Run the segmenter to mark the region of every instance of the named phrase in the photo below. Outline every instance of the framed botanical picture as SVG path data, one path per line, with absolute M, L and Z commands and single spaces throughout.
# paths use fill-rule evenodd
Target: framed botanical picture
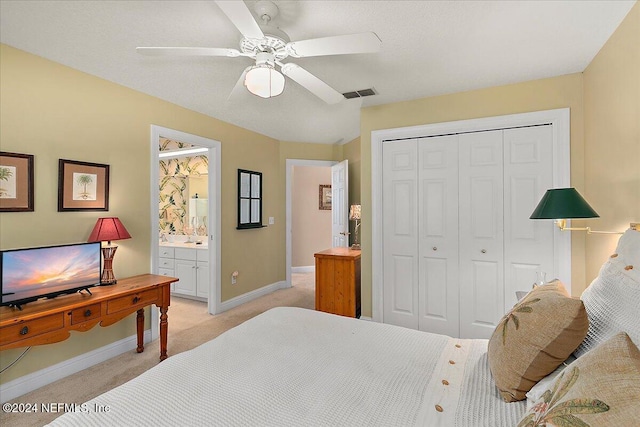
M 319 210 L 331 210 L 332 206 L 332 198 L 331 185 L 319 185 Z
M 58 189 L 58 211 L 82 211 L 86 210 L 97 211 L 109 211 L 109 165 L 59 159 L 59 166 Z
M 30 212 L 34 211 L 34 155 L 4 152 L 0 152 L 0 212 Z

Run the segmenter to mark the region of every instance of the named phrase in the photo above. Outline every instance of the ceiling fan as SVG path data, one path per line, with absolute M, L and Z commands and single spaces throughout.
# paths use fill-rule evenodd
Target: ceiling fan
M 256 64 L 246 68 L 241 75 L 235 87 L 242 84 L 253 94 L 265 98 L 276 96 L 283 92 L 285 83 L 284 75 L 290 78 L 327 103 L 334 104 L 344 99 L 343 95 L 303 68 L 291 62 L 281 62 L 290 56 L 296 58 L 346 54 L 371 53 L 379 51 L 381 42 L 377 35 L 371 32 L 311 39 L 292 42 L 286 33 L 270 23 L 279 11 L 277 5 L 268 0 L 260 0 L 255 5 L 254 9 L 263 22 L 258 25 L 244 1 L 214 1 L 238 29 L 243 36 L 240 42 L 240 49 L 226 48 L 180 47 L 136 47 L 137 52 L 146 55 L 218 56 L 236 57 L 243 56 L 254 59 Z M 280 67 L 280 72 L 276 69 L 276 65 Z

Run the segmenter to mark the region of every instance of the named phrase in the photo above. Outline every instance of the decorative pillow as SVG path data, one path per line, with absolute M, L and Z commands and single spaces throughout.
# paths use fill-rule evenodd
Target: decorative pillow
M 513 307 L 501 320 L 490 338 L 488 346 L 488 359 L 493 379 L 504 400 L 508 402 L 523 400 L 526 393 L 541 379 L 556 369 L 572 353 L 585 337 L 588 327 L 587 315 L 582 301 L 569 296 L 563 284 L 558 280 L 554 280 L 533 290 Z
M 577 359 L 572 355 L 561 364 L 552 372 L 543 378 L 538 382 L 526 393 L 527 403 L 527 411 L 531 408 L 536 401 L 540 399 L 545 391 L 551 387 L 557 376 L 561 374 L 563 370 L 573 362 Z
M 563 426 L 606 427 L 637 426 L 640 418 L 640 351 L 625 333 L 619 333 L 567 367 L 542 396 L 527 412 L 517 427 L 531 427 L 547 425 Z
M 636 345 L 640 347 L 640 322 L 638 318 L 638 307 L 640 307 L 640 232 L 629 229 L 620 237 L 616 251 L 602 267 L 598 276 L 582 294 L 581 298 L 584 303 L 589 319 L 590 325 L 586 338 L 574 354 L 579 357 L 614 335 L 619 332 L 626 332 Z

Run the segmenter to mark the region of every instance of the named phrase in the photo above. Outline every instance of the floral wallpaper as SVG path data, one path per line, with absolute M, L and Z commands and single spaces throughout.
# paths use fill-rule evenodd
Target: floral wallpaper
M 189 225 L 187 216 L 188 198 L 188 177 L 193 176 L 199 176 L 208 173 L 208 156 L 200 155 L 173 159 L 159 160 L 159 228 L 160 232 L 175 234 L 184 234 L 184 228 Z M 160 151 L 191 147 L 193 145 L 167 139 L 161 137 L 160 144 Z

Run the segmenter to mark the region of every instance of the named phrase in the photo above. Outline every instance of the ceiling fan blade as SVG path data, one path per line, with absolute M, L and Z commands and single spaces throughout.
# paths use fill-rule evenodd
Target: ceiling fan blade
M 255 39 L 264 39 L 264 34 L 258 24 L 244 2 L 236 0 L 234 1 L 216 1 L 216 3 L 223 12 L 245 37 Z
M 369 53 L 380 51 L 381 41 L 375 33 L 371 32 L 362 33 L 311 39 L 292 42 L 288 43 L 286 47 L 288 54 L 294 57 L 304 57 L 331 55 Z
M 329 104 L 334 104 L 338 103 L 344 99 L 344 96 L 315 76 L 296 64 L 290 63 L 285 64 L 281 64 L 281 70 L 284 75 L 289 77 L 296 82 L 324 101 Z
M 245 77 L 247 73 L 253 66 L 247 66 L 249 67 L 245 68 L 229 95 L 227 99 L 227 101 L 231 100 L 234 96 L 244 88 L 244 83 Z
M 216 56 L 237 57 L 241 55 L 241 52 L 235 49 L 227 48 L 211 48 L 189 47 L 137 47 L 136 49 L 138 53 L 145 55 L 152 56 L 170 55 L 179 56 Z

